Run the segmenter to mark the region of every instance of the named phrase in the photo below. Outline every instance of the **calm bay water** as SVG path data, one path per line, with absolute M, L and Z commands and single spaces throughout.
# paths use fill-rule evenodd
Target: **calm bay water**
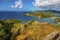
M 35 17 L 28 16 L 24 16 L 22 15 L 28 12 L 21 12 L 9 11 L 0 11 L 0 20 L 3 19 L 7 20 L 8 19 L 16 19 L 20 20 L 24 22 L 26 22 L 32 19 L 36 20 L 40 22 L 47 22 L 51 24 L 55 24 L 57 23 L 53 20 L 55 19 L 49 18 L 38 19 Z M 56 16 L 58 16 L 57 13 Z M 59 14 L 59 16 L 60 16 L 60 15 Z

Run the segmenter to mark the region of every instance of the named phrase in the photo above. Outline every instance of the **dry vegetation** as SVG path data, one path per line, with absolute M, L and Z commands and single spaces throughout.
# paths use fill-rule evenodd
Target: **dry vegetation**
M 50 24 L 45 22 L 43 23 L 39 23 L 41 22 L 34 21 L 34 22 L 26 24 L 24 30 L 21 34 L 16 37 L 16 40 L 43 40 L 46 36 L 47 35 L 54 31 L 58 31 L 57 28 Z
M 46 22 L 42 22 L 42 23 L 32 20 L 28 22 L 25 24 L 20 21 L 16 20 L 0 20 L 0 40 L 43 40 L 46 36 L 47 35 L 53 32 L 54 31 L 59 31 L 60 29 L 59 28 L 52 25 Z

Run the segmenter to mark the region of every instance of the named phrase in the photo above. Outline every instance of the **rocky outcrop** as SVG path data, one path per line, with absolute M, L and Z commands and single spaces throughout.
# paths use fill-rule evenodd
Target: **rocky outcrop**
M 57 32 L 53 32 L 47 36 L 44 40 L 60 40 L 60 33 L 56 31 Z

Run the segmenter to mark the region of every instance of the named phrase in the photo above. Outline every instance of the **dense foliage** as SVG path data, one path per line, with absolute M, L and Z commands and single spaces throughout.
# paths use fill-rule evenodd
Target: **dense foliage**
M 60 22 L 60 18 L 55 18 L 55 22 L 59 22 L 58 23 Z
M 14 37 L 19 33 L 17 32 L 21 30 L 17 28 L 18 27 L 14 25 L 17 24 L 17 26 L 19 22 L 19 24 L 23 22 L 16 20 L 0 20 L 0 40 L 13 40 L 14 38 Z

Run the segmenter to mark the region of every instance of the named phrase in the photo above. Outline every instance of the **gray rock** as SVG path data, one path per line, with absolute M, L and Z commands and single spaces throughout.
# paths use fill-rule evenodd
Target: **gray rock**
M 55 31 L 56 32 L 53 32 L 47 36 L 46 37 L 44 40 L 60 40 L 60 37 L 59 32 Z
M 57 40 L 60 40 L 60 34 L 59 32 L 59 38 L 58 36 Z

